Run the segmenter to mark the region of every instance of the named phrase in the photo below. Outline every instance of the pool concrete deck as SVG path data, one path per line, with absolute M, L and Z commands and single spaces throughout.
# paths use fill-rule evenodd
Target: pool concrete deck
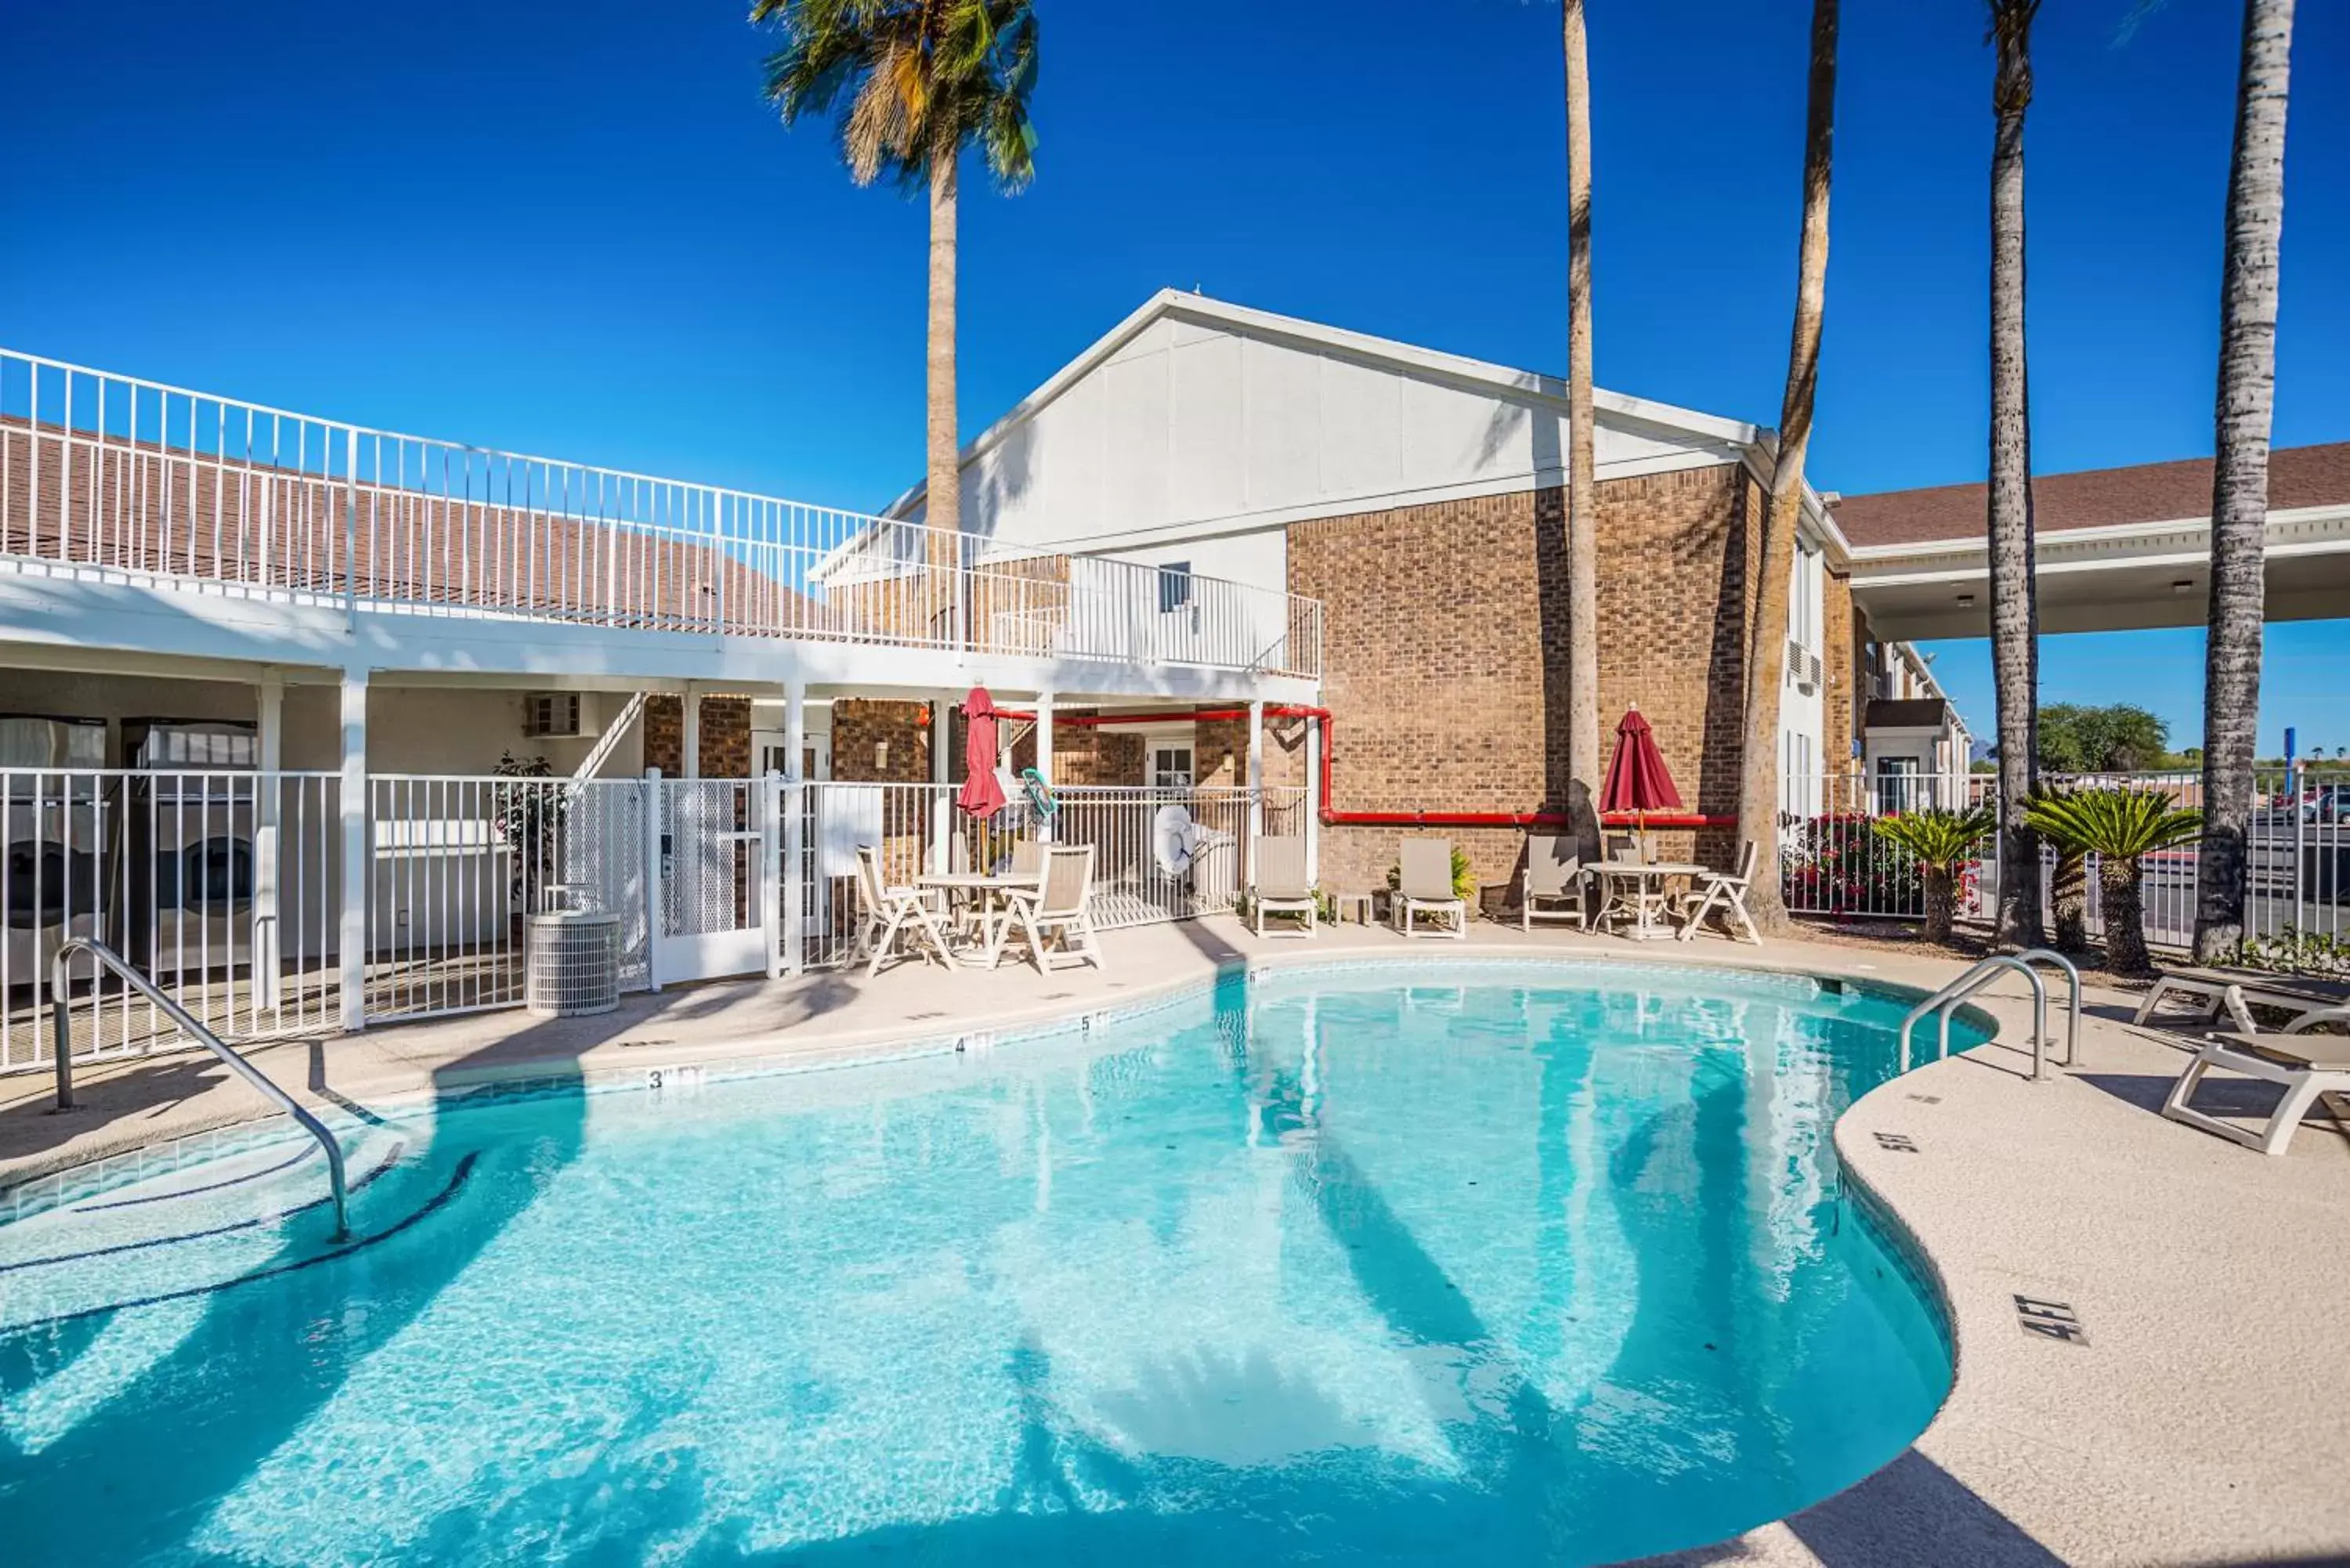
M 2029 1001 L 2022 981 L 2008 978 L 1977 999 L 2002 1024 L 1999 1041 L 1884 1085 L 1850 1107 L 1835 1135 L 1847 1176 L 1877 1192 L 1909 1230 L 1941 1282 L 1957 1334 L 1959 1374 L 1950 1400 L 1918 1442 L 1874 1477 L 1804 1513 L 1659 1563 L 1888 1568 L 1909 1564 L 2233 1564 L 2350 1561 L 2350 1133 L 2319 1114 L 2275 1159 L 2160 1118 L 2155 1109 L 2185 1060 L 2177 1037 L 2129 1025 L 2134 995 L 2092 988 L 2078 1064 L 2029 1082 Z M 760 1060 L 816 1066 L 870 1059 L 972 1029 L 998 1031 L 1195 983 L 1231 964 L 1359 956 L 1574 955 L 1770 967 L 1936 988 L 1963 963 L 1811 941 L 1650 943 L 1478 924 L 1468 942 L 1406 941 L 1380 929 L 1326 928 L 1315 941 L 1253 939 L 1236 920 L 1211 919 L 1114 932 L 1105 940 L 1112 971 L 949 972 L 933 966 L 697 986 L 637 998 L 604 1018 L 544 1022 L 510 1011 L 255 1048 L 250 1058 L 298 1097 L 323 1110 L 378 1106 L 501 1077 L 640 1073 L 652 1064 Z M 174 1054 L 85 1069 L 77 1079 L 85 1110 L 51 1116 L 47 1075 L 0 1079 L 0 1189 L 93 1158 L 248 1119 L 268 1107 L 211 1058 Z M 2262 1085 L 2212 1085 L 2198 1105 L 2251 1121 L 2276 1094 Z M 2067 1307 L 2085 1337 L 2073 1342 L 2025 1330 L 2017 1298 Z

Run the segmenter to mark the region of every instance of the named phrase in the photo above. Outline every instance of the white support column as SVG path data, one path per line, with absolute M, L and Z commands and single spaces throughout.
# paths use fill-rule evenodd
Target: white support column
M 1305 767 L 1306 783 L 1302 805 L 1307 882 L 1313 886 L 1319 887 L 1318 852 L 1320 831 L 1320 805 L 1318 792 L 1323 740 L 1320 721 L 1309 715 L 1305 720 Z
M 664 821 L 662 775 L 658 767 L 647 768 L 641 786 L 644 861 L 642 881 L 645 918 L 648 990 L 657 993 L 662 990 L 661 958 L 665 916 L 665 888 L 662 877 Z
M 1249 873 L 1253 876 L 1254 843 L 1263 833 L 1263 701 L 1257 700 L 1250 702 L 1248 710 L 1247 752 L 1248 824 L 1251 841 L 1249 855 Z
M 772 769 L 758 780 L 761 868 L 758 885 L 761 929 L 767 979 L 781 979 L 785 970 L 782 938 L 785 911 L 795 901 L 785 886 L 781 827 L 786 795 L 783 774 Z
M 689 684 L 681 697 L 681 726 L 680 777 L 688 780 L 699 779 L 700 726 L 700 692 Z
M 256 691 L 258 774 L 255 783 L 254 898 L 251 912 L 250 969 L 255 1008 L 275 1012 L 280 1002 L 279 861 L 283 753 L 282 743 L 284 681 L 282 670 L 265 669 Z
M 340 687 L 340 776 L 341 902 L 338 943 L 340 971 L 339 1024 L 348 1033 L 363 1029 L 369 898 L 369 788 L 367 760 L 369 674 L 365 669 L 346 670 Z
M 798 974 L 805 969 L 805 831 L 808 814 L 809 794 L 806 764 L 805 681 L 795 680 L 787 685 L 785 695 L 785 786 L 784 802 L 782 890 L 784 898 L 782 965 L 786 973 Z
M 951 868 L 948 845 L 952 811 L 944 788 L 951 779 L 949 751 L 951 736 L 951 712 L 954 695 L 941 691 L 932 703 L 932 728 L 931 749 L 932 791 L 931 868 L 941 873 Z
M 1035 705 L 1035 765 L 1038 773 L 1049 787 L 1055 784 L 1054 726 L 1056 692 L 1045 691 L 1038 693 Z M 1054 836 L 1051 817 L 1039 816 L 1037 824 L 1037 836 L 1040 841 L 1050 842 Z

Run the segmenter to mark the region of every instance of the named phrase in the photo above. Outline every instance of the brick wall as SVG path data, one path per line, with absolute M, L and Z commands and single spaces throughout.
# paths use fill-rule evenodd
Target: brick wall
M 1247 724 L 1245 719 L 1201 721 L 1195 727 L 1195 783 L 1202 786 L 1243 787 L 1248 784 Z M 1268 789 L 1305 784 L 1305 720 L 1269 718 L 1265 721 L 1263 749 L 1264 783 Z
M 1334 713 L 1333 795 L 1339 809 L 1556 812 L 1565 808 L 1566 613 L 1563 491 L 1550 489 L 1308 522 L 1289 530 L 1290 589 L 1326 602 L 1325 701 Z M 1606 483 L 1598 493 L 1600 701 L 1605 727 L 1637 701 L 1690 811 L 1727 815 L 1737 810 L 1745 639 L 1755 586 L 1748 554 L 1765 496 L 1742 467 L 1724 465 Z M 1406 828 L 1333 826 L 1323 836 L 1323 881 L 1333 888 L 1381 886 Z M 1513 873 L 1523 835 L 1519 829 L 1434 829 L 1469 852 L 1483 887 L 1497 893 Z M 1727 860 L 1730 831 L 1660 835 L 1664 853 Z
M 1826 681 L 1822 759 L 1823 772 L 1842 773 L 1853 768 L 1852 746 L 1862 701 L 1859 650 L 1866 635 L 1866 622 L 1854 605 L 1849 576 L 1830 573 L 1825 576 L 1823 625 L 1827 646 L 1824 651 Z
M 1057 724 L 1054 735 L 1055 762 L 1049 782 L 1057 786 L 1132 786 L 1143 784 L 1144 743 L 1139 732 L 1122 726 L 1102 727 Z M 1037 765 L 1035 736 L 1032 728 L 1014 747 L 1014 769 Z M 1062 709 L 1061 718 L 1092 716 L 1096 709 Z
M 711 778 L 746 778 L 751 776 L 752 706 L 749 698 L 716 695 L 701 698 L 699 720 L 699 775 Z M 649 697 L 641 717 L 644 766 L 671 778 L 682 776 L 683 705 L 680 696 L 656 694 Z
M 916 701 L 836 700 L 832 711 L 832 775 L 835 780 L 872 783 L 928 783 L 931 776 L 927 705 Z M 876 763 L 877 743 L 886 743 L 885 760 Z

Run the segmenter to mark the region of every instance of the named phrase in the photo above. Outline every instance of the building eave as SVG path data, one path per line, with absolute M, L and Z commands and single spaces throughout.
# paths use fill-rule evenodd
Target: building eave
M 1237 332 L 1409 372 L 1466 389 L 1500 393 L 1514 400 L 1564 413 L 1567 405 L 1565 383 L 1559 379 L 1171 289 L 1162 289 L 1079 354 L 962 448 L 957 463 L 961 469 L 985 456 L 1086 376 L 1106 363 L 1152 325 L 1168 318 Z M 1750 452 L 1768 434 L 1753 424 L 1595 388 L 1595 410 L 1605 416 Z M 926 498 L 926 480 L 910 487 L 883 509 L 882 516 L 899 518 L 910 515 Z

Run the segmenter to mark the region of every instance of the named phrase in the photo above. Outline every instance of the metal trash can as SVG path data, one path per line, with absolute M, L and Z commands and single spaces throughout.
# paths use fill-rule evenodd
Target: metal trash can
M 527 959 L 525 981 L 525 1005 L 532 1014 L 544 1017 L 568 1017 L 598 1014 L 616 1011 L 619 998 L 620 919 L 617 912 L 575 909 L 541 912 L 526 919 Z

